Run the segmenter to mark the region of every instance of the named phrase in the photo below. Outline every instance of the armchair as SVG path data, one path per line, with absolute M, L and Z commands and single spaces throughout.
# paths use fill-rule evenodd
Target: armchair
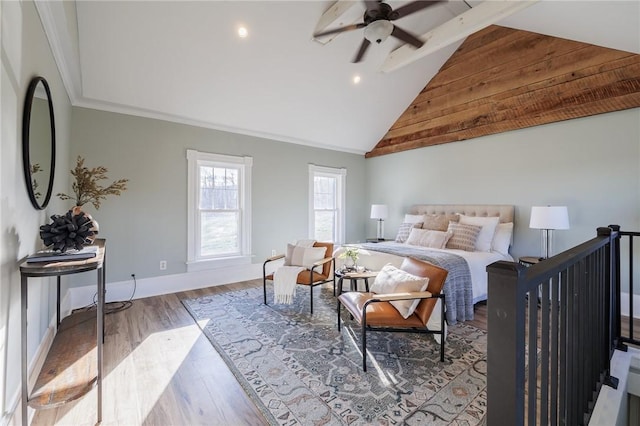
M 362 359 L 363 370 L 367 372 L 366 357 L 366 331 L 407 332 L 437 334 L 441 335 L 440 352 L 440 360 L 444 362 L 445 338 L 445 296 L 442 290 L 448 271 L 432 264 L 412 258 L 405 258 L 400 269 L 413 275 L 429 278 L 427 289 L 421 292 L 409 292 L 382 294 L 353 292 L 342 293 L 338 298 L 337 312 L 338 316 L 338 331 L 341 327 L 341 307 L 344 306 L 361 327 Z M 391 301 L 405 300 L 420 299 L 415 311 L 405 319 L 391 303 Z M 426 326 L 434 310 L 438 299 L 441 300 L 440 330 L 431 330 Z
M 326 247 L 325 258 L 314 263 L 312 267 L 299 273 L 296 280 L 296 284 L 309 286 L 310 292 L 310 313 L 313 314 L 313 288 L 318 285 L 333 281 L 333 290 L 335 295 L 336 283 L 333 271 L 335 261 L 332 256 L 333 250 L 333 243 L 323 242 L 315 242 L 313 247 Z M 269 257 L 263 264 L 263 284 L 264 304 L 267 305 L 267 281 L 273 281 L 273 273 L 267 275 L 266 268 L 268 263 L 284 258 L 284 254 Z

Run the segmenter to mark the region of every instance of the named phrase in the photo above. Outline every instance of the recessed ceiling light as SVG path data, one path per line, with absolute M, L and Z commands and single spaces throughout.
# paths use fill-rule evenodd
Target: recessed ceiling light
M 248 31 L 246 27 L 242 26 L 240 27 L 239 27 L 237 31 L 240 38 L 246 38 L 248 35 Z
M 355 75 L 352 80 L 353 82 L 353 84 L 359 84 L 361 80 L 361 77 L 359 75 Z

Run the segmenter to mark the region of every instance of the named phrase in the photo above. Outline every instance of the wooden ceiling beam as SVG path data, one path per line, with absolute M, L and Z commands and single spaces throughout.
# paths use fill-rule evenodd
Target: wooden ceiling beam
M 478 31 L 537 2 L 538 0 L 496 1 L 486 0 L 485 1 L 419 37 L 424 41 L 424 45 L 417 49 L 409 45 L 404 45 L 391 52 L 381 67 L 381 71 L 386 72 L 394 71 L 455 42 L 461 40 Z
M 324 31 L 341 18 L 357 3 L 352 0 L 338 0 L 321 16 L 314 30 L 314 34 Z M 323 44 L 325 44 L 332 40 L 338 33 L 318 38 L 313 36 L 313 40 Z M 342 22 L 338 27 L 353 23 L 350 21 L 348 22 Z

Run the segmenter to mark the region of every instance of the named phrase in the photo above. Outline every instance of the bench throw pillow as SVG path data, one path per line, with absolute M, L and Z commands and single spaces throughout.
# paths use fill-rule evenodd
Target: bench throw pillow
M 314 263 L 323 259 L 324 259 L 326 252 L 326 247 L 305 247 L 298 245 L 287 244 L 287 251 L 284 264 L 286 266 L 301 266 L 310 269 Z
M 397 268 L 390 264 L 386 264 L 377 275 L 373 284 L 370 289 L 371 292 L 381 294 L 412 292 L 425 291 L 429 282 L 429 278 L 416 276 Z M 392 301 L 390 302 L 405 319 L 412 315 L 421 299 L 409 299 L 411 300 Z

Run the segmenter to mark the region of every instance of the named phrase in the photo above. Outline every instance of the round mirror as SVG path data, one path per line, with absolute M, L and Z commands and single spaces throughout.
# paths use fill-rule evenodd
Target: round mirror
M 26 185 L 30 200 L 34 207 L 40 210 L 46 207 L 52 195 L 55 160 L 55 132 L 54 113 L 50 90 L 47 81 L 42 77 L 34 77 L 30 83 L 25 101 L 23 120 L 23 167 Z

